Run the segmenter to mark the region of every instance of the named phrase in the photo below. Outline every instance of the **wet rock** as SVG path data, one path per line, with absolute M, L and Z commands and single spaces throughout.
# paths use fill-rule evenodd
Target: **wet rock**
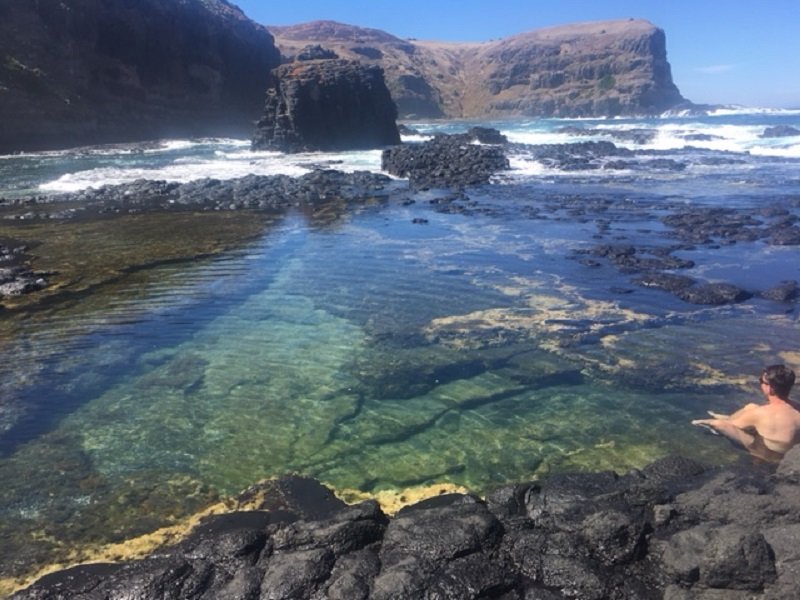
M 764 138 L 789 137 L 800 136 L 800 129 L 791 126 L 783 125 L 778 125 L 780 126 L 767 127 L 759 137 Z
M 691 243 L 709 243 L 716 239 L 722 239 L 736 241 L 753 241 L 765 237 L 765 231 L 761 229 L 761 222 L 749 215 L 732 209 L 722 208 L 698 208 L 671 214 L 662 218 L 662 222 L 673 230 L 674 236 Z
M 408 126 L 404 124 L 398 124 L 398 130 L 401 135 L 412 136 L 418 136 L 423 135 L 418 130 Z
M 762 291 L 759 295 L 764 298 L 778 302 L 790 302 L 797 299 L 799 291 L 797 280 L 790 280 L 788 281 L 784 281 L 772 288 Z
M 182 184 L 162 181 L 139 180 L 126 184 L 89 189 L 74 193 L 61 194 L 36 201 L 39 218 L 49 218 L 48 204 L 66 202 L 79 203 L 89 211 L 102 214 L 117 214 L 189 210 L 224 211 L 245 209 L 275 211 L 301 206 L 315 206 L 331 202 L 350 203 L 384 197 L 407 188 L 407 184 L 393 180 L 385 175 L 362 171 L 347 173 L 330 169 L 318 169 L 299 177 L 291 177 L 284 175 L 265 176 L 251 175 L 232 180 L 201 179 Z
M 707 305 L 717 305 L 732 304 L 742 302 L 752 297 L 751 293 L 731 284 L 723 283 L 710 283 L 694 286 L 684 289 L 678 291 L 676 295 L 683 300 L 692 304 Z
M 515 152 L 525 154 L 548 167 L 566 171 L 579 171 L 601 169 L 609 157 L 634 157 L 634 152 L 625 148 L 618 147 L 611 142 L 603 141 L 589 141 L 569 144 L 554 144 L 532 145 L 516 144 L 510 145 L 510 149 Z
M 500 133 L 500 131 L 494 128 L 475 126 L 468 130 L 467 134 L 477 141 L 483 144 L 504 144 L 508 142 L 508 140 L 506 136 Z
M 646 162 L 646 166 L 652 169 L 675 171 L 682 171 L 686 169 L 687 165 L 684 163 L 670 159 L 660 158 L 658 159 L 653 159 Z
M 786 227 L 779 227 L 773 228 L 767 241 L 772 245 L 800 245 L 800 227 L 794 226 L 790 226 Z
M 44 273 L 35 272 L 27 266 L 21 265 L 10 267 L 0 267 L 0 299 L 17 296 L 39 290 L 45 288 L 48 284 Z
M 741 589 L 755 591 L 763 590 L 766 585 L 775 581 L 776 573 L 773 555 L 763 535 L 734 525 L 728 525 L 716 529 L 706 525 L 701 525 L 674 535 L 660 552 L 666 573 L 670 575 L 675 583 L 708 588 Z
M 11 598 L 18 600 L 89 597 L 194 600 L 214 598 L 270 599 L 274 598 L 389 599 L 410 598 L 587 599 L 654 600 L 664 598 L 762 599 L 792 598 L 800 584 L 800 552 L 795 541 L 800 529 L 800 445 L 789 452 L 775 472 L 751 467 L 707 468 L 688 458 L 666 457 L 642 469 L 620 475 L 610 472 L 557 474 L 532 482 L 506 486 L 488 493 L 486 502 L 472 495 L 446 494 L 406 507 L 390 520 L 373 501 L 350 506 L 333 499 L 330 491 L 311 479 L 288 477 L 250 489 L 238 498 L 249 505 L 263 497 L 261 508 L 208 517 L 183 541 L 146 558 L 115 565 L 104 564 L 81 566 L 48 575 Z
M 605 136 L 617 140 L 625 142 L 630 142 L 642 145 L 651 143 L 655 138 L 657 130 L 639 128 L 624 130 L 593 128 L 586 128 L 575 126 L 566 126 L 556 129 L 556 132 L 576 136 Z
M 650 249 L 638 249 L 630 245 L 622 244 L 620 245 L 600 245 L 592 247 L 587 251 L 590 255 L 607 259 L 621 271 L 629 273 L 644 271 L 669 270 L 690 268 L 694 266 L 693 261 L 672 256 L 669 249 L 658 248 Z
M 419 189 L 461 187 L 483 184 L 488 182 L 491 176 L 498 172 L 509 168 L 509 163 L 502 148 L 495 145 L 481 145 L 472 143 L 473 137 L 467 134 L 460 135 L 438 135 L 432 140 L 420 143 L 410 143 L 385 149 L 382 155 L 382 169 L 399 177 L 408 177 L 412 186 Z
M 699 141 L 706 142 L 718 140 L 723 139 L 721 136 L 717 136 L 708 134 L 697 133 L 695 134 L 686 134 L 681 137 L 687 141 Z
M 684 290 L 695 284 L 695 280 L 687 276 L 664 273 L 648 273 L 634 280 L 634 283 L 643 287 L 647 287 L 660 289 L 674 293 Z

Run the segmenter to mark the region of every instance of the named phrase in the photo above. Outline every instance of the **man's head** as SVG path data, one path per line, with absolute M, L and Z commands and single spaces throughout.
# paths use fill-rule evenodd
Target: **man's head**
M 794 371 L 783 364 L 767 366 L 762 372 L 759 381 L 762 385 L 766 385 L 770 387 L 773 394 L 783 399 L 787 399 L 790 391 L 795 381 L 795 375 Z

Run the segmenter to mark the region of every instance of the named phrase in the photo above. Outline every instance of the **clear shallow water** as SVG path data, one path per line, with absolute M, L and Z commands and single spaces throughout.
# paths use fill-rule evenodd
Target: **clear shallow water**
M 294 471 L 314 476 L 337 488 L 371 492 L 445 481 L 479 490 L 561 469 L 630 469 L 674 451 L 715 463 L 739 458 L 726 443 L 687 425 L 706 410 L 728 411 L 756 395 L 755 378 L 762 365 L 783 360 L 800 367 L 796 309 L 756 299 L 734 307 L 708 308 L 684 304 L 662 291 L 632 287 L 629 276 L 609 267 L 589 268 L 570 258 L 574 250 L 602 242 L 668 245 L 657 217 L 674 205 L 761 206 L 800 194 L 800 167 L 789 159 L 724 167 L 700 176 L 649 173 L 650 181 L 600 174 L 516 174 L 495 187 L 469 193 L 483 212 L 444 215 L 423 193 L 411 207 L 390 203 L 361 209 L 323 226 L 293 213 L 264 230 L 259 239 L 210 259 L 162 266 L 131 275 L 80 300 L 6 317 L 2 344 L 3 394 L 40 407 L 32 417 L 3 438 L 0 459 L 0 536 L 9 541 L 0 553 L 3 574 L 27 572 L 36 564 L 65 559 L 76 548 L 123 540 L 151 530 L 266 477 Z M 755 243 L 683 251 L 699 265 L 686 274 L 761 289 L 800 275 L 796 249 Z M 96 168 L 69 154 L 7 158 L 8 164 L 29 164 L 32 175 L 4 175 L 8 193 L 78 176 L 106 183 Z M 122 180 L 139 177 L 142 167 L 159 172 L 238 145 L 206 142 L 168 145 L 130 163 L 112 150 Z M 566 193 L 588 202 L 583 211 L 559 203 Z M 590 208 L 605 197 L 617 200 L 609 208 Z M 275 156 L 275 169 L 297 159 Z M 609 230 L 597 229 L 600 218 L 610 220 Z M 746 166 L 750 183 L 738 183 Z

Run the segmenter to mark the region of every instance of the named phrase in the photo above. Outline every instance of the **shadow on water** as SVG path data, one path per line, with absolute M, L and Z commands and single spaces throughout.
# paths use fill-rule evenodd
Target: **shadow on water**
M 159 365 L 152 358 L 142 359 L 155 348 L 165 349 L 180 345 L 192 337 L 197 329 L 221 316 L 270 283 L 284 261 L 303 243 L 300 236 L 287 236 L 275 241 L 265 232 L 265 239 L 255 245 L 215 258 L 172 259 L 146 267 L 136 267 L 108 282 L 88 289 L 44 298 L 35 307 L 6 314 L 6 326 L 23 333 L 8 342 L 2 353 L 8 357 L 3 370 L 9 369 L 2 386 L 6 413 L 12 416 L 0 423 L 0 457 L 11 455 L 20 446 L 56 428 L 65 417 L 123 380 L 140 377 Z M 265 253 L 265 261 L 248 261 L 246 255 L 255 251 Z M 165 353 L 157 361 L 166 362 L 170 357 Z

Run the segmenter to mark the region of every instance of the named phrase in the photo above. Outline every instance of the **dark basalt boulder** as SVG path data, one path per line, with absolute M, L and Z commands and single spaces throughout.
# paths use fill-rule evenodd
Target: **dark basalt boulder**
M 767 127 L 759 137 L 764 138 L 791 137 L 796 136 L 800 136 L 800 129 L 791 126 L 783 125 Z
M 39 273 L 35 272 L 25 265 L 18 265 L 11 267 L 0 267 L 0 299 L 10 297 L 17 296 L 37 290 L 42 289 L 48 285 L 45 277 L 46 273 Z
M 485 144 L 505 144 L 509 142 L 506 136 L 500 133 L 500 131 L 494 128 L 476 126 L 470 128 L 467 132 L 467 134 L 480 143 Z
M 644 129 L 640 128 L 627 130 L 604 129 L 598 128 L 587 128 L 576 126 L 566 126 L 555 129 L 556 133 L 561 133 L 573 136 L 605 136 L 616 140 L 638 144 L 650 144 L 655 138 L 658 131 L 651 129 Z
M 409 143 L 385 149 L 382 155 L 382 169 L 399 177 L 407 177 L 413 187 L 420 189 L 437 188 L 464 187 L 488 183 L 493 174 L 509 168 L 509 163 L 502 146 L 475 144 L 476 139 L 470 134 L 439 134 L 432 140 L 420 143 Z
M 253 149 L 271 149 L 290 152 L 325 150 L 324 151 L 377 148 L 399 143 L 400 139 L 396 124 L 397 111 L 383 79 L 383 72 L 379 67 L 369 66 L 353 61 L 331 59 L 297 62 L 284 65 L 272 71 L 273 81 L 268 89 L 263 117 L 258 122 L 252 142 Z
M 224 180 L 206 178 L 183 183 L 154 180 L 138 180 L 131 183 L 91 188 L 78 192 L 32 198 L 6 199 L 8 205 L 27 210 L 24 214 L 13 217 L 26 220 L 53 219 L 68 219 L 87 214 L 119 214 L 149 212 L 197 210 L 204 211 L 229 211 L 246 209 L 276 211 L 296 207 L 311 207 L 335 201 L 346 204 L 389 197 L 393 193 L 406 190 L 406 184 L 392 179 L 387 175 L 363 171 L 349 173 L 328 169 L 319 169 L 298 177 L 283 175 L 248 175 L 240 178 Z M 66 212 L 60 208 L 51 208 L 55 204 L 71 204 L 80 207 Z
M 648 273 L 634 280 L 634 283 L 643 287 L 654 288 L 660 289 L 671 292 L 676 293 L 686 289 L 695 284 L 695 280 L 687 276 L 664 273 Z
M 161 549 L 144 559 L 117 564 L 83 565 L 48 575 L 11 597 L 15 600 L 40 600 L 58 598 L 137 598 L 143 600 L 209 600 L 213 598 L 379 600 L 415 598 L 490 599 L 602 599 L 637 600 L 713 598 L 793 599 L 800 584 L 800 557 L 795 540 L 800 531 L 800 446 L 788 452 L 776 472 L 750 465 L 711 470 L 690 459 L 673 456 L 621 475 L 612 472 L 555 474 L 539 481 L 501 487 L 483 499 L 467 494 L 445 494 L 405 508 L 392 518 L 386 517 L 374 501 L 347 506 L 314 480 L 289 476 L 251 488 L 238 499 L 256 508 L 206 518 L 178 545 Z
M 759 295 L 763 298 L 778 302 L 790 302 L 796 299 L 800 293 L 800 288 L 796 280 L 789 280 L 779 283 L 778 285 L 763 291 Z
M 2 0 L 0 10 L 0 153 L 73 147 L 84 145 L 189 136 L 249 136 L 261 110 L 270 70 L 280 64 L 280 55 L 267 29 L 251 21 L 236 7 L 225 0 Z
M 515 152 L 524 154 L 548 167 L 565 171 L 578 171 L 593 170 L 603 168 L 608 164 L 607 159 L 614 157 L 634 158 L 634 152 L 626 148 L 618 147 L 610 141 L 587 141 L 582 142 L 563 144 L 550 144 L 534 145 L 514 144 L 510 145 L 510 149 Z
M 663 248 L 642 249 L 626 244 L 605 244 L 592 247 L 586 252 L 592 256 L 605 258 L 623 273 L 634 273 L 645 271 L 654 272 L 659 270 L 686 269 L 694 267 L 694 262 L 690 260 L 672 256 L 669 249 Z M 646 286 L 663 287 L 656 282 L 657 276 L 652 273 L 640 279 L 639 283 Z M 667 279 L 661 279 L 662 283 L 666 283 Z
M 781 226 L 779 227 L 772 228 L 769 236 L 767 240 L 770 245 L 800 245 L 800 227 L 794 226 Z
M 742 302 L 752 297 L 753 294 L 734 285 L 726 283 L 709 283 L 689 287 L 678 291 L 676 295 L 683 300 L 692 304 L 707 305 L 720 305 L 737 303 Z

